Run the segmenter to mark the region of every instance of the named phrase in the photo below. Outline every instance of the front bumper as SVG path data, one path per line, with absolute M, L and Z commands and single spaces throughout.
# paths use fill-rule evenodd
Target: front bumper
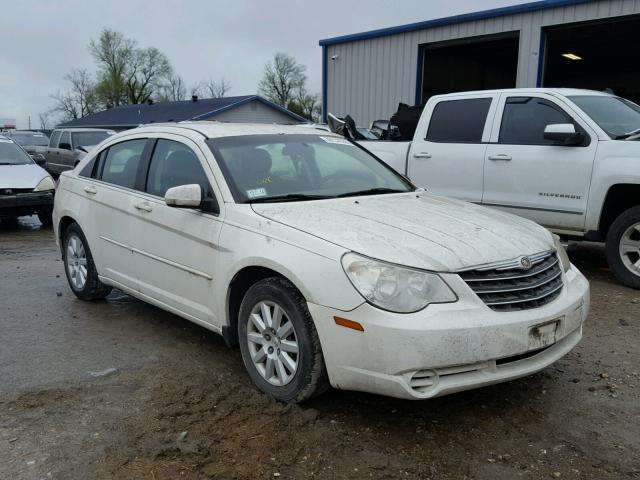
M 582 338 L 582 326 L 589 309 L 589 285 L 584 276 L 573 266 L 564 276 L 564 287 L 559 297 L 543 307 L 514 312 L 496 312 L 487 307 L 466 285 L 457 275 L 442 275 L 460 297 L 458 303 L 431 305 L 422 311 L 412 314 L 395 314 L 383 311 L 365 303 L 350 312 L 345 312 L 314 304 L 308 305 L 318 331 L 331 384 L 336 388 L 363 391 L 409 399 L 424 399 L 522 377 L 536 372 L 555 362 L 571 350 Z M 532 327 L 554 320 L 558 321 L 555 343 L 540 350 L 530 350 L 530 331 Z M 349 329 L 335 324 L 334 316 L 343 317 L 360 323 L 364 328 L 364 332 Z
M 35 192 L 33 193 L 24 193 L 12 195 L 0 195 L 0 217 L 28 215 L 42 211 L 52 211 L 54 195 L 50 192 Z

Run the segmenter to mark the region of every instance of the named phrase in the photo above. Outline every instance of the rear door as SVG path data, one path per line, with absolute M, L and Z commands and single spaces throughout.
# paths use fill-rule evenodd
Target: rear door
M 75 165 L 75 159 L 73 153 L 73 149 L 71 137 L 71 132 L 67 130 L 68 131 L 63 131 L 59 141 L 58 148 L 58 156 L 57 156 L 61 171 L 71 170 Z
M 212 173 L 204 155 L 195 142 L 181 135 L 164 134 L 157 141 L 150 159 L 146 181 L 140 193 L 136 193 L 131 212 L 134 218 L 132 234 L 135 268 L 141 292 L 190 319 L 221 327 L 222 319 L 216 318 L 213 292 L 219 279 L 218 259 L 219 255 L 218 241 L 222 225 L 220 215 L 211 211 L 171 207 L 166 205 L 164 196 L 167 189 L 175 186 L 193 184 L 200 185 L 206 199 L 221 198 L 214 189 L 215 184 Z
M 596 134 L 570 106 L 555 96 L 536 92 L 530 95 L 514 95 L 505 93 L 501 97 L 491 137 L 492 141 L 487 150 L 484 172 L 485 186 L 482 204 L 499 208 L 530 219 L 555 230 L 579 233 L 584 229 L 587 202 L 593 165 L 598 142 Z M 545 125 L 571 122 L 577 130 L 583 132 L 584 140 L 579 146 L 561 146 L 543 138 Z
M 481 96 L 447 96 L 429 103 L 416 130 L 416 134 L 410 149 L 408 163 L 408 175 L 416 185 L 423 187 L 436 194 L 449 196 L 472 202 L 481 202 L 483 187 L 483 162 L 491 130 L 491 125 L 498 95 L 489 93 Z

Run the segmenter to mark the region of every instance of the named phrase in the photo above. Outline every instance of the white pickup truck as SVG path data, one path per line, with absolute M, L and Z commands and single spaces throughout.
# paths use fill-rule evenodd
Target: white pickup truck
M 605 93 L 587 90 L 535 88 L 468 92 L 435 96 L 426 103 L 412 142 L 382 141 L 364 141 L 358 142 L 400 172 L 405 174 L 418 186 L 426 187 L 431 192 L 501 209 L 533 220 L 565 238 L 606 242 L 606 256 L 614 276 L 626 285 L 640 290 L 640 107 L 629 100 Z

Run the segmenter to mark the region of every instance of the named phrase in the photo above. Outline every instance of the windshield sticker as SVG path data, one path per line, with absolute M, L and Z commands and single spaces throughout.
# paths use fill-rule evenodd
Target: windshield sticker
M 347 140 L 343 138 L 339 137 L 329 137 L 321 136 L 320 138 L 327 143 L 334 144 L 347 145 L 352 146 L 354 145 Z
M 35 137 L 40 138 L 45 136 L 42 134 L 34 134 L 33 137 Z
M 267 194 L 266 189 L 264 188 L 258 188 L 256 189 L 246 190 L 247 197 L 250 199 L 253 199 L 266 196 Z
M 7 139 L 0 139 L 0 143 L 12 143 L 12 141 Z

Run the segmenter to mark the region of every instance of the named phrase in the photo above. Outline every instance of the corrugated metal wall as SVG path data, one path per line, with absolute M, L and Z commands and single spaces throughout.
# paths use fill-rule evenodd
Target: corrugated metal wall
M 289 116 L 277 110 L 257 101 L 253 101 L 248 103 L 216 115 L 212 119 L 218 121 L 246 123 L 277 123 L 286 124 L 297 123 Z
M 375 119 L 388 118 L 394 112 L 399 102 L 411 104 L 415 102 L 418 55 L 418 48 L 422 44 L 519 30 L 519 53 L 517 79 L 517 87 L 535 87 L 537 83 L 541 29 L 548 26 L 640 13 L 640 0 L 603 0 L 592 2 L 460 23 L 383 37 L 327 46 L 327 111 L 339 115 L 351 114 L 360 125 L 367 125 Z

